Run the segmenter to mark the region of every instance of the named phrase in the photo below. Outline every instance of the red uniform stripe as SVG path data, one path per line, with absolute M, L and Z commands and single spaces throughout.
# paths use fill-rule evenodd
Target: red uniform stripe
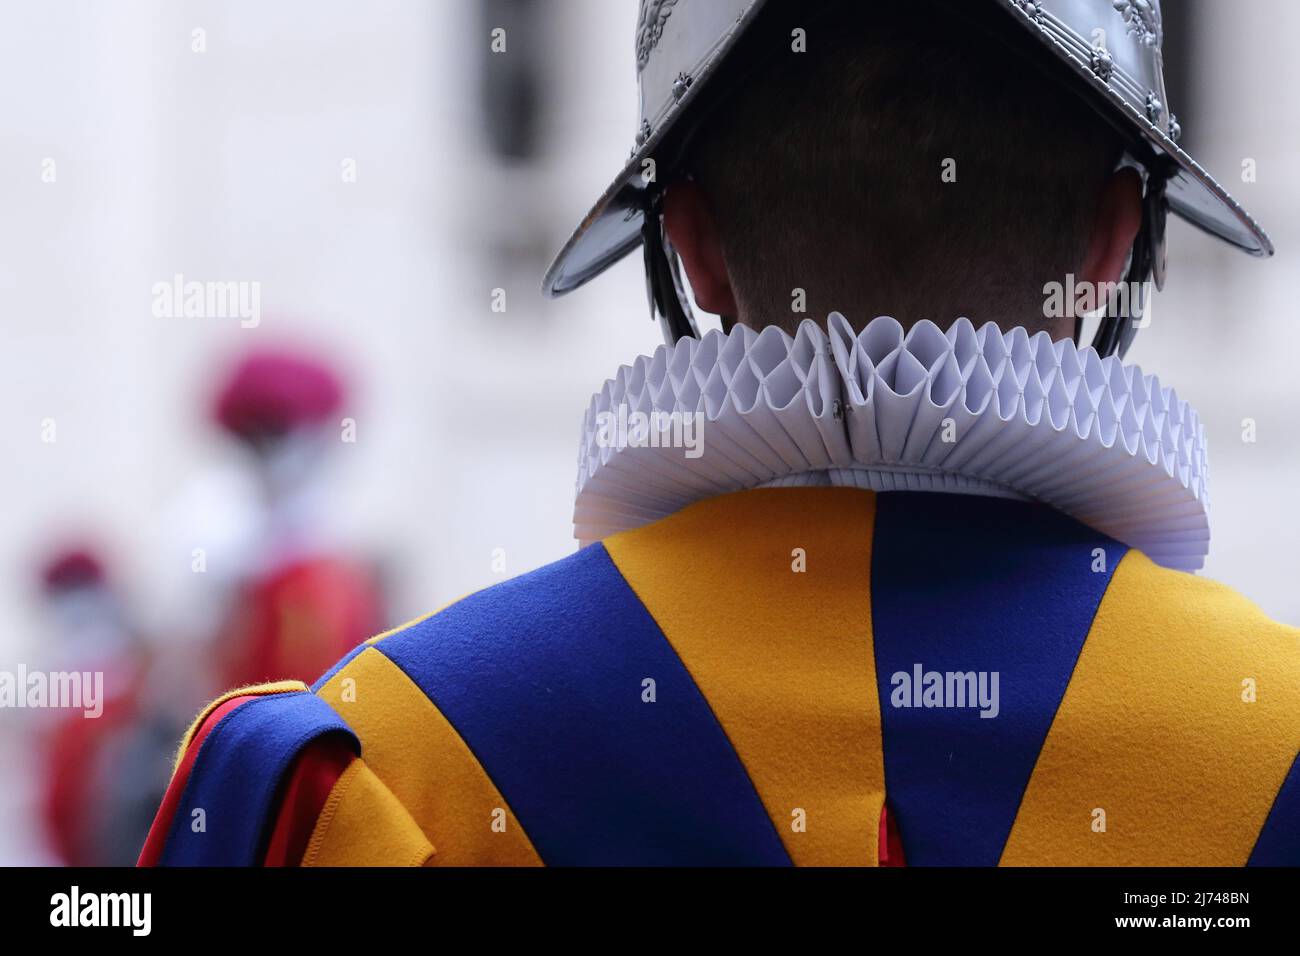
M 172 819 L 180 802 L 196 758 L 207 735 L 231 712 L 246 702 L 256 699 L 256 695 L 245 695 L 230 699 L 213 710 L 196 730 L 173 775 L 163 800 L 154 819 L 137 863 L 141 867 L 156 866 L 162 854 L 172 823 Z

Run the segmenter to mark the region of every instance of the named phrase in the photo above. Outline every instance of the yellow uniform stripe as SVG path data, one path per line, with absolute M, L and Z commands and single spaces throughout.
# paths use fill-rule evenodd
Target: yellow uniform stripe
M 435 854 L 434 848 L 400 803 L 360 758 L 352 762 L 337 781 L 318 819 L 302 861 L 302 866 L 422 866 Z
M 879 703 L 871 638 L 870 568 L 875 496 L 854 488 L 757 489 L 703 501 L 655 524 L 606 539 L 606 549 L 702 691 L 744 765 L 791 858 L 799 865 L 876 865 L 884 780 Z M 797 572 L 800 550 L 807 568 Z
M 1300 743 L 1300 642 L 1298 632 L 1269 620 L 1247 600 L 1214 582 L 1158 567 L 1140 553 L 1130 551 L 1117 567 L 1032 775 L 1000 863 L 1008 865 L 1244 865 Z M 1255 702 L 1249 702 L 1251 682 L 1256 690 Z
M 413 681 L 378 649 L 371 647 L 361 652 L 318 691 L 360 737 L 364 761 L 409 813 L 437 849 L 436 865 L 542 865 L 539 857 L 509 806 L 459 735 Z

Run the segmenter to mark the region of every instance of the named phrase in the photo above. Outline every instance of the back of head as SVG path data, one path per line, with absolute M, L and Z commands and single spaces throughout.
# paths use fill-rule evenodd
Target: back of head
M 892 4 L 841 3 L 827 18 L 808 24 L 806 53 L 794 51 L 759 70 L 709 117 L 693 145 L 689 169 L 710 200 L 741 321 L 756 328 L 776 323 L 791 330 L 803 319 L 841 310 L 858 328 L 877 315 L 890 314 L 908 326 L 926 317 L 944 326 L 963 314 L 974 321 L 1044 328 L 1043 285 L 1079 270 L 1099 196 L 1123 149 L 1118 136 L 1082 102 L 1009 48 L 974 29 L 942 2 L 911 0 Z

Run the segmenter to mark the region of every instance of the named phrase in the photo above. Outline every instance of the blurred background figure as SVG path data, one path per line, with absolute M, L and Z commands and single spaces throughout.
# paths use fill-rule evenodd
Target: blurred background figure
M 82 543 L 57 549 L 40 565 L 39 590 L 52 636 L 31 659 L 34 670 L 103 674 L 103 710 L 92 718 L 76 707 L 23 712 L 38 782 L 35 797 L 50 860 L 71 865 L 133 865 L 169 779 L 177 744 L 190 720 L 206 701 L 234 686 L 281 679 L 315 680 L 345 653 L 386 626 L 377 572 L 338 543 L 329 518 L 331 460 L 339 445 L 353 440 L 356 421 L 343 415 L 349 397 L 341 374 L 328 362 L 303 349 L 280 345 L 245 350 L 217 369 L 203 398 L 204 428 L 223 437 L 229 454 L 214 469 L 200 468 L 189 479 L 202 493 L 181 495 L 169 511 L 180 535 L 209 545 L 194 551 L 192 568 L 210 593 L 209 600 L 165 623 L 159 639 L 152 639 L 127 608 L 125 593 L 100 550 Z M 228 483 L 229 462 L 236 457 L 244 480 Z M 223 537 L 210 532 L 213 524 L 226 526 Z
M 340 417 L 346 391 L 339 375 L 326 363 L 301 351 L 282 348 L 252 351 L 239 360 L 220 385 L 212 409 L 214 422 L 243 448 L 259 494 L 251 531 L 238 562 L 229 612 L 215 642 L 216 671 L 223 689 L 272 680 L 296 679 L 311 683 L 350 649 L 383 629 L 382 602 L 376 574 L 332 545 L 323 529 L 329 504 L 324 479 L 333 448 L 354 438 L 355 421 Z
M 41 567 L 40 586 L 51 624 L 51 639 L 41 668 L 48 671 L 102 674 L 102 711 L 90 715 L 79 706 L 41 711 L 35 731 L 42 769 L 41 810 L 52 857 L 68 865 L 130 865 L 148 829 L 153 807 L 165 790 L 179 721 L 155 712 L 147 693 L 152 657 L 107 575 L 103 560 L 92 548 L 80 545 L 55 551 Z

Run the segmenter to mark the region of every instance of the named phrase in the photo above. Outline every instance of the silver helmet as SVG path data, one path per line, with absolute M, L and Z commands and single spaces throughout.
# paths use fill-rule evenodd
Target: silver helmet
M 707 97 L 720 94 L 726 67 L 747 37 L 757 32 L 763 17 L 790 5 L 789 0 L 641 0 L 635 41 L 641 120 L 630 158 L 566 243 L 543 279 L 543 291 L 550 296 L 561 296 L 585 283 L 643 244 L 652 313 L 658 312 L 668 341 L 697 333 L 682 287 L 676 258 L 664 235 L 660 209 L 661 187 L 670 181 Z M 1164 283 L 1165 210 L 1258 257 L 1274 253 L 1269 236 L 1214 178 L 1177 145 L 1180 129 L 1165 92 L 1162 57 L 1162 18 L 1159 0 L 973 0 L 1001 11 L 1006 21 L 1035 37 L 1064 73 L 1095 110 L 1124 132 L 1136 146 L 1128 151 L 1146 179 L 1145 219 L 1131 258 L 1128 281 Z M 1093 343 L 1102 354 L 1126 351 L 1136 325 L 1125 316 L 1106 316 Z

